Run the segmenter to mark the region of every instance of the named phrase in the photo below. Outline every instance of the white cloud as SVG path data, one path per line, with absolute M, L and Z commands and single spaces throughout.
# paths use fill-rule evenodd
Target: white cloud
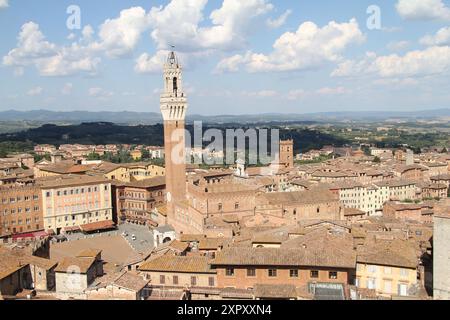
M 273 9 L 273 5 L 266 0 L 223 0 L 221 7 L 212 11 L 205 24 L 203 14 L 208 0 L 172 0 L 167 6 L 153 7 L 147 12 L 141 7 L 133 7 L 121 11 L 118 17 L 107 20 L 99 26 L 96 39 L 94 29 L 89 25 L 85 26 L 79 37 L 74 33 L 69 34 L 67 40 L 76 41 L 69 46 L 58 45 L 47 41 L 38 24 L 31 22 L 24 24 L 20 33 L 17 47 L 9 52 L 3 59 L 3 65 L 19 68 L 31 66 L 36 67 L 42 76 L 65 76 L 79 74 L 93 75 L 98 73 L 98 69 L 103 55 L 112 58 L 130 57 L 145 32 L 151 30 L 151 36 L 158 48 L 157 52 L 153 54 L 142 54 L 137 61 L 135 70 L 139 72 L 153 72 L 162 67 L 154 65 L 160 63 L 163 50 L 167 50 L 171 44 L 177 45 L 177 51 L 187 54 L 194 61 L 222 50 L 242 49 L 246 42 L 246 37 L 250 24 L 254 18 L 261 16 Z
M 88 90 L 89 96 L 97 98 L 101 98 L 103 99 L 111 97 L 115 94 L 114 93 L 110 91 L 105 90 L 102 88 L 97 87 L 93 87 Z
M 68 40 L 74 40 L 76 38 L 76 34 L 74 33 L 70 33 L 67 37 Z
M 38 87 L 33 88 L 28 91 L 27 94 L 29 96 L 38 96 L 42 94 L 43 90 L 43 88 L 38 86 Z
M 435 35 L 428 35 L 424 37 L 420 40 L 420 43 L 427 46 L 441 46 L 450 45 L 450 27 L 444 27 L 439 30 Z
M 301 89 L 295 89 L 297 90 L 292 90 L 288 92 L 287 99 L 290 100 L 299 100 L 305 98 L 308 94 L 305 90 Z
M 337 95 L 350 94 L 351 92 L 351 90 L 347 89 L 346 88 L 341 86 L 342 87 L 332 87 L 334 88 L 326 87 L 317 90 L 316 93 L 316 94 L 323 95 Z
M 73 85 L 72 83 L 66 83 L 62 89 L 61 92 L 64 95 L 70 95 L 72 93 Z
M 287 10 L 287 11 L 282 14 L 282 15 L 275 19 L 270 19 L 272 18 L 267 19 L 266 23 L 269 27 L 274 29 L 278 28 L 282 26 L 286 23 L 287 18 L 292 14 L 292 10 Z
M 9 7 L 8 0 L 0 0 L 0 9 L 6 8 Z
M 278 92 L 273 90 L 262 90 L 258 91 L 243 91 L 241 94 L 244 96 L 250 97 L 263 98 L 274 97 L 278 95 Z
M 150 10 L 149 15 L 150 24 L 153 29 L 151 34 L 159 50 L 167 49 L 172 45 L 176 45 L 179 51 L 186 52 L 190 52 L 202 50 L 228 50 L 242 47 L 245 42 L 245 35 L 251 20 L 268 12 L 273 9 L 273 5 L 266 0 L 224 0 L 221 7 L 213 11 L 209 16 L 212 26 L 203 27 L 199 25 L 205 20 L 202 13 L 207 3 L 207 0 L 173 0 L 165 7 L 154 7 Z
M 384 56 L 378 56 L 374 53 L 368 53 L 366 57 L 359 61 L 349 60 L 341 63 L 335 71 L 333 71 L 332 76 L 341 77 L 367 75 L 375 75 L 384 78 L 402 78 L 417 77 L 429 75 L 443 74 L 450 70 L 450 46 L 441 47 L 435 46 L 422 50 L 411 51 L 402 56 L 395 54 Z
M 108 19 L 99 27 L 99 41 L 91 45 L 95 49 L 104 51 L 108 56 L 113 58 L 122 57 L 130 54 L 138 43 L 143 32 L 149 28 L 149 19 L 145 11 L 142 7 L 134 7 L 121 11 L 117 19 Z M 84 38 L 85 36 L 92 35 L 93 31 L 89 29 L 83 31 Z M 170 22 L 176 24 L 173 20 Z
M 236 55 L 222 60 L 217 66 L 216 71 L 221 72 L 227 71 L 232 72 L 238 71 L 243 66 L 249 72 L 283 71 L 302 70 L 318 67 L 328 62 L 337 62 L 342 60 L 342 52 L 351 44 L 364 42 L 365 38 L 358 26 L 356 19 L 352 19 L 347 23 L 338 23 L 333 21 L 321 28 L 312 22 L 306 22 L 300 25 L 298 29 L 295 33 L 289 32 L 284 33 L 273 45 L 274 50 L 270 55 L 252 53 L 251 50 L 244 55 Z
M 10 67 L 21 68 L 34 65 L 42 76 L 65 76 L 78 73 L 95 74 L 97 71 L 97 67 L 101 59 L 94 56 L 91 51 L 75 43 L 68 47 L 60 47 L 47 41 L 40 30 L 39 25 L 33 22 L 28 22 L 22 26 L 18 39 L 18 43 L 17 48 L 11 50 L 7 55 L 3 57 L 3 64 Z
M 142 53 L 136 61 L 134 69 L 138 73 L 156 73 L 161 72 L 163 63 L 167 59 L 168 51 L 160 50 L 153 57 L 147 53 Z
M 450 20 L 450 8 L 446 6 L 442 0 L 398 0 L 396 7 L 398 12 L 402 18 L 409 20 Z

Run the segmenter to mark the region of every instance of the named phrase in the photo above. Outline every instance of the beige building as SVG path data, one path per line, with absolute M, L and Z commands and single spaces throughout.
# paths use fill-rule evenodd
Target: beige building
M 357 257 L 356 284 L 358 288 L 370 289 L 375 291 L 377 295 L 387 297 L 399 296 L 404 297 L 416 295 L 418 286 L 418 259 L 414 247 L 406 241 L 397 240 L 390 242 L 390 241 L 375 243 L 371 245 L 366 245 L 359 253 Z
M 111 182 L 100 176 L 65 176 L 62 177 L 40 180 L 41 186 L 44 226 L 46 230 L 53 230 L 57 235 L 62 231 L 73 230 L 74 228 L 104 221 L 113 221 L 111 186 Z
M 216 271 L 212 269 L 208 263 L 209 262 L 209 258 L 202 256 L 178 256 L 168 253 L 159 257 L 151 258 L 142 264 L 139 269 L 146 277 L 150 282 L 150 286 L 166 286 L 183 288 L 202 287 L 217 287 L 217 282 Z

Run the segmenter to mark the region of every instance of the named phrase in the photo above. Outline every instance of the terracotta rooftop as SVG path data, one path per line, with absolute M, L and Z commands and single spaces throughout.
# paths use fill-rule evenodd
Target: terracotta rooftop
M 166 185 L 165 179 L 166 181 L 165 176 L 157 176 L 159 177 L 155 177 L 148 179 L 127 183 L 123 185 L 129 187 L 142 188 L 163 187 Z
M 102 176 L 92 176 L 84 175 L 80 176 L 74 175 L 70 175 L 66 176 L 62 176 L 42 178 L 36 180 L 42 187 L 42 189 L 59 188 L 74 186 L 93 185 L 95 184 L 110 183 L 108 179 L 107 179 Z
M 270 205 L 289 204 L 293 203 L 306 204 L 313 204 L 318 203 L 338 201 L 337 197 L 333 193 L 324 190 L 324 191 L 319 193 L 310 191 L 289 192 L 269 193 L 262 194 L 261 197 L 263 202 L 260 204 L 264 204 L 264 202 Z
M 386 241 L 381 240 L 373 242 L 367 244 L 358 251 L 357 258 L 357 262 L 360 263 L 380 265 L 409 268 L 413 269 L 417 268 L 418 262 L 418 258 L 413 242 L 400 240 Z
M 220 266 L 256 266 L 260 265 L 265 266 L 301 266 L 322 267 L 355 268 L 355 257 L 352 253 L 344 255 L 340 252 L 325 249 L 321 251 L 301 248 L 258 248 L 234 247 L 225 249 L 217 254 L 216 258 L 210 262 L 211 265 Z
M 256 298 L 277 299 L 293 299 L 297 298 L 297 290 L 294 285 L 284 284 L 276 285 L 260 284 L 256 284 L 254 288 L 254 295 Z
M 84 250 L 77 254 L 76 258 L 87 258 L 96 257 L 102 253 L 102 250 L 97 249 L 93 249 L 92 248 Z
M 56 266 L 55 272 L 66 273 L 76 272 L 77 273 L 86 274 L 96 261 L 95 258 L 80 258 L 67 257 L 65 258 L 59 262 L 57 268 Z
M 116 286 L 137 292 L 141 291 L 142 289 L 148 285 L 149 281 L 144 280 L 142 276 L 137 275 L 129 273 L 130 272 L 126 272 L 122 274 L 117 278 L 116 278 L 112 284 Z
M 140 271 L 160 271 L 169 272 L 192 273 L 215 273 L 215 271 L 211 269 L 208 263 L 209 258 L 200 256 L 175 256 L 171 254 L 167 254 L 160 256 L 153 259 L 151 258 L 142 264 L 139 268 Z

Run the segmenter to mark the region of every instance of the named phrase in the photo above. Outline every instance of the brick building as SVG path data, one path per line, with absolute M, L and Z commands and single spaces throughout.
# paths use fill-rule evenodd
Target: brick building
M 152 225 L 155 223 L 152 218 L 153 210 L 165 204 L 165 199 L 166 195 L 165 188 L 165 177 L 156 177 L 156 178 L 116 185 L 115 189 L 116 195 L 116 202 L 117 214 L 121 220 L 139 224 Z
M 18 185 L 4 186 L 0 186 L 0 237 L 5 236 L 10 236 L 19 234 L 45 230 L 44 228 L 42 198 L 39 185 L 33 184 L 22 186 Z
M 298 288 L 312 286 L 317 283 L 346 285 L 352 283 L 352 276 L 356 265 L 355 254 L 332 249 L 315 250 L 302 247 L 298 248 L 259 248 L 236 247 L 225 249 L 218 253 L 215 259 L 210 262 L 217 271 L 218 288 L 225 288 L 248 289 L 253 288 L 257 285 L 294 285 Z

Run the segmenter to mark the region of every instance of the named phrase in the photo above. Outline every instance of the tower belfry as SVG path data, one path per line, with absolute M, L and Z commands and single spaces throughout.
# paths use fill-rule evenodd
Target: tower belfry
M 174 203 L 185 200 L 186 196 L 186 173 L 185 136 L 185 117 L 188 106 L 187 102 L 187 98 L 183 90 L 182 81 L 182 68 L 174 51 L 171 50 L 164 65 L 164 90 L 161 95 L 160 104 L 160 108 L 164 122 L 164 130 L 166 185 L 168 209 L 168 221 L 174 214 Z

